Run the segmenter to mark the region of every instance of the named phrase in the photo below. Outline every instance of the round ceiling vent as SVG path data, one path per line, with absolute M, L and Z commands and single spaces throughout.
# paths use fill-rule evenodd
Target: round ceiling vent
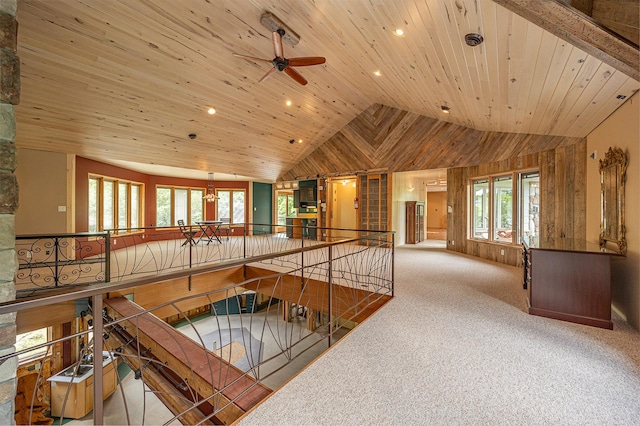
M 475 33 L 470 33 L 465 35 L 465 41 L 467 45 L 474 47 L 480 45 L 483 41 L 484 40 L 482 35 Z

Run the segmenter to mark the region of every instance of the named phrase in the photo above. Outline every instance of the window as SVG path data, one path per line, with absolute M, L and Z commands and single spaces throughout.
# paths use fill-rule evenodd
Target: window
M 244 223 L 245 217 L 245 190 L 215 190 L 218 197 L 217 204 L 217 219 L 229 224 L 240 224 Z
M 482 239 L 488 239 L 489 221 L 489 182 L 487 178 L 482 180 L 477 180 L 473 182 L 473 238 Z
M 114 196 L 114 181 L 103 179 L 103 198 L 102 202 L 103 210 L 103 225 L 101 230 L 107 229 L 111 229 L 115 228 L 114 223 L 114 207 L 115 203 Z
M 294 198 L 293 193 L 279 193 L 277 197 L 277 224 L 282 226 L 286 225 L 286 218 L 295 215 Z
M 192 225 L 204 219 L 204 188 L 164 187 L 158 186 L 156 189 L 156 226 L 163 227 L 177 226 L 178 220 L 183 220 L 185 224 Z
M 99 197 L 100 193 L 99 189 L 100 181 L 98 178 L 89 178 L 89 185 L 88 208 L 88 232 L 97 232 L 99 228 L 100 224 L 99 213 Z
M 128 190 L 128 184 L 125 182 L 118 182 L 118 228 L 127 228 L 129 223 L 128 222 L 128 212 L 129 214 L 128 205 L 128 199 L 129 195 Z
M 510 174 L 472 180 L 471 185 L 471 216 L 470 234 L 473 239 L 509 244 L 520 242 L 523 235 L 538 235 L 539 195 L 539 171 Z
M 32 347 L 39 344 L 46 343 L 49 339 L 49 327 L 45 327 L 43 328 L 19 334 L 16 337 L 15 349 L 18 351 Z M 47 346 L 24 353 L 18 356 L 19 361 L 31 359 L 47 354 Z
M 143 185 L 139 183 L 101 176 L 89 176 L 88 211 L 88 232 L 98 232 L 110 229 L 123 229 L 117 233 L 125 233 L 130 232 L 132 228 L 142 227 L 142 211 Z
M 494 197 L 493 228 L 493 241 L 499 242 L 512 243 L 513 241 L 512 215 L 513 209 L 513 176 L 504 176 L 493 178 Z
M 539 219 L 540 197 L 540 183 L 539 172 L 535 172 L 523 173 L 519 174 L 519 192 L 520 196 L 519 200 L 520 222 L 519 242 L 521 242 L 522 237 L 526 236 L 534 240 L 530 241 L 534 244 L 539 236 Z
M 204 212 L 203 201 L 205 193 L 204 189 L 192 189 L 191 192 L 190 223 L 195 223 L 204 220 Z

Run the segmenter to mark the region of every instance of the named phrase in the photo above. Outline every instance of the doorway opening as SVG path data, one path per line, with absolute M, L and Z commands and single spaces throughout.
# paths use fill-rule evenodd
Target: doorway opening
M 329 180 L 329 189 L 331 196 L 329 200 L 327 213 L 328 227 L 333 228 L 345 229 L 338 231 L 332 231 L 332 238 L 339 237 L 351 238 L 357 236 L 356 231 L 349 231 L 357 229 L 357 214 L 359 206 L 357 191 L 357 181 L 355 177 L 342 177 Z
M 285 232 L 286 228 L 286 222 L 287 218 L 296 217 L 297 209 L 294 202 L 294 194 L 293 190 L 276 190 L 275 195 L 276 209 L 276 213 L 277 233 Z
M 431 190 L 431 192 L 427 186 L 426 221 L 426 240 L 446 240 L 447 216 L 447 196 L 446 187 L 438 186 L 435 190 Z

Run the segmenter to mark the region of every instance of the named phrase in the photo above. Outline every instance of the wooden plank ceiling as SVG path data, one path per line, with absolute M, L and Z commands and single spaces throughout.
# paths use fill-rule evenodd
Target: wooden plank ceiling
M 282 176 L 369 108 L 380 104 L 400 111 L 406 127 L 428 119 L 477 131 L 576 137 L 584 137 L 625 101 L 615 97 L 632 95 L 640 84 L 616 68 L 554 36 L 490 0 L 346 0 L 342 1 L 256 0 L 249 1 L 163 0 L 18 0 L 18 53 L 21 59 L 22 95 L 16 111 L 18 147 L 77 154 L 103 161 L 126 161 L 242 175 L 272 181 Z M 232 52 L 269 59 L 273 56 L 270 32 L 259 23 L 264 11 L 273 12 L 302 37 L 298 46 L 284 45 L 285 57 L 325 56 L 326 64 L 297 69 L 310 83 L 302 87 L 282 72 L 259 84 L 269 65 L 233 57 Z M 464 34 L 479 31 L 486 41 L 476 48 L 465 45 Z M 445 131 L 436 146 L 446 145 L 450 136 Z M 393 35 L 395 28 L 404 29 L 404 38 Z M 452 109 L 447 116 L 440 111 L 443 105 Z M 206 113 L 210 106 L 218 110 L 214 116 Z M 188 139 L 190 133 L 198 134 L 195 140 Z

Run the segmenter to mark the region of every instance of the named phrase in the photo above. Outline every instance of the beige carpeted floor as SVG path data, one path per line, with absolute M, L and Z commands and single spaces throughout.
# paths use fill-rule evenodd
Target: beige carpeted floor
M 614 331 L 606 330 L 533 316 L 526 314 L 526 293 L 521 287 L 521 269 L 445 251 L 442 242 L 427 241 L 417 245 L 399 247 L 396 251 L 396 298 L 338 343 L 326 354 L 243 419 L 241 425 L 615 425 L 640 425 L 640 334 L 619 320 L 615 320 Z

